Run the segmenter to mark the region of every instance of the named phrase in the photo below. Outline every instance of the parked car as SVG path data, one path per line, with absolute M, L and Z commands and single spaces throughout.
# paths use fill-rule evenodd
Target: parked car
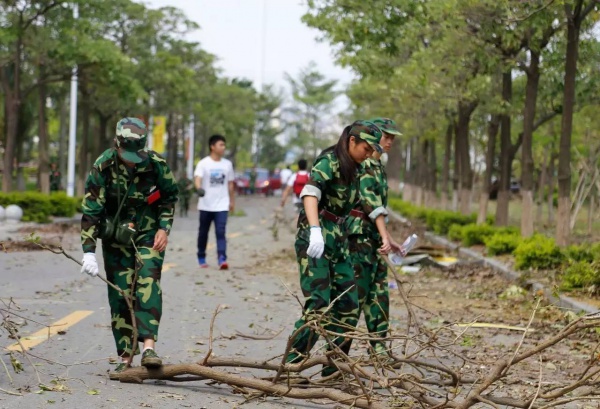
M 499 181 L 500 180 L 497 179 L 493 180 L 489 190 L 489 199 L 492 200 L 496 200 L 497 198 L 498 193 L 499 189 Z M 509 189 L 512 194 L 519 194 L 520 192 L 520 183 L 519 181 L 515 179 L 511 179 Z
M 271 175 L 268 169 L 262 168 L 257 168 L 256 170 L 257 174 L 255 186 L 255 193 L 261 194 L 265 194 L 267 196 L 272 196 L 275 190 L 281 189 L 281 180 L 279 174 L 275 174 Z M 251 171 L 251 169 L 247 169 L 244 173 L 244 177 L 247 177 L 249 182 Z
M 237 173 L 236 172 L 235 177 L 234 181 L 236 193 L 238 195 L 245 195 L 249 194 L 249 176 L 243 173 Z

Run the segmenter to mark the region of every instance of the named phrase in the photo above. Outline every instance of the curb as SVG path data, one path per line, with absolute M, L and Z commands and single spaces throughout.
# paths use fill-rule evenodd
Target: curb
M 456 253 L 460 256 L 473 259 L 480 262 L 484 265 L 499 273 L 507 280 L 512 282 L 517 281 L 521 278 L 521 274 L 512 270 L 508 267 L 497 260 L 486 257 L 468 248 L 464 248 L 442 237 L 427 231 L 424 235 L 426 239 L 435 244 L 440 245 Z M 595 313 L 599 312 L 598 308 L 589 304 L 574 299 L 564 295 L 555 296 L 552 291 L 540 283 L 530 280 L 526 281 L 531 291 L 541 291 L 547 299 L 559 307 L 589 313 Z M 406 224 L 411 224 L 410 220 L 405 218 L 391 209 L 388 208 L 389 215 L 396 220 Z

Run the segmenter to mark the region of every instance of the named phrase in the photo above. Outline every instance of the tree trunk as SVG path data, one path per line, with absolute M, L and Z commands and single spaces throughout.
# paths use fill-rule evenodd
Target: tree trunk
M 508 212 L 510 193 L 509 189 L 510 185 L 511 171 L 512 162 L 510 157 L 511 145 L 511 121 L 510 112 L 502 113 L 501 120 L 500 145 L 500 172 L 498 182 L 497 204 L 495 222 L 497 226 L 504 226 L 508 225 Z M 511 105 L 512 101 L 512 74 L 510 69 L 502 75 L 502 100 L 507 107 Z
M 112 145 L 111 140 L 107 135 L 109 116 L 104 115 L 100 113 L 98 115 L 98 141 L 99 143 L 97 149 L 92 156 L 95 160 L 103 151 L 107 149 Z
M 430 141 L 428 146 L 429 148 L 428 156 L 429 160 L 428 173 L 428 187 L 426 193 L 425 202 L 428 207 L 436 207 L 437 177 L 437 159 L 435 141 Z
M 532 149 L 533 139 L 533 132 L 539 81 L 540 74 L 539 69 L 540 56 L 538 52 L 530 49 L 530 61 L 528 69 L 526 71 L 527 77 L 525 103 L 523 117 L 523 133 L 521 150 L 522 154 L 521 190 L 522 198 L 521 233 L 523 237 L 528 237 L 532 236 L 534 232 L 533 215 L 533 180 L 534 166 Z
M 460 101 L 458 108 L 457 133 L 458 148 L 457 155 L 460 162 L 460 190 L 459 194 L 460 210 L 462 214 L 467 215 L 471 213 L 470 204 L 471 193 L 473 180 L 470 156 L 469 131 L 469 127 L 471 116 L 477 105 L 477 102 L 466 102 Z
M 487 217 L 487 212 L 490 190 L 496 147 L 496 141 L 500 123 L 500 115 L 492 115 L 492 116 L 488 125 L 488 141 L 486 153 L 486 168 L 482 182 L 482 186 L 480 196 L 478 217 L 477 220 L 477 224 L 485 224 Z
M 546 187 L 546 181 L 548 177 L 548 158 L 552 153 L 550 149 L 546 146 L 544 153 L 541 169 L 539 173 L 538 184 L 538 191 L 536 199 L 536 225 L 540 226 L 542 222 L 542 218 L 544 198 L 544 190 Z
M 414 199 L 413 194 L 414 191 L 413 186 L 414 181 L 413 156 L 414 151 L 413 148 L 414 142 L 414 138 L 407 143 L 406 149 L 406 165 L 405 180 L 403 192 L 403 196 L 404 200 L 414 203 Z
M 595 187 L 592 187 L 590 193 L 589 200 L 588 213 L 587 222 L 588 228 L 587 232 L 591 237 L 593 230 L 593 221 L 594 221 L 593 217 L 595 210 Z
M 415 191 L 415 203 L 417 206 L 421 206 L 425 205 L 424 200 L 425 189 L 427 181 L 427 173 L 428 175 L 427 165 L 428 141 L 425 137 L 420 144 L 420 148 L 417 163 L 417 178 L 414 183 L 413 188 Z
M 401 141 L 397 139 L 392 146 L 388 154 L 388 158 L 386 166 L 386 172 L 388 176 L 389 184 L 391 190 L 396 191 L 398 190 L 398 187 L 401 180 L 403 162 L 402 153 L 402 146 Z
M 452 197 L 451 210 L 457 213 L 459 204 L 459 181 L 461 172 L 459 156 L 459 146 L 458 129 L 455 121 L 453 126 L 454 140 L 454 170 L 452 180 Z
M 441 207 L 444 211 L 448 209 L 449 190 L 450 170 L 450 160 L 452 147 L 453 133 L 453 127 L 451 123 L 449 123 L 446 129 L 445 140 L 445 144 L 443 162 L 442 178 L 441 199 Z
M 38 182 L 41 192 L 45 194 L 50 194 L 49 153 L 49 144 L 46 117 L 46 87 L 42 80 L 44 76 L 44 67 L 40 63 L 39 68 L 39 76 L 40 84 L 38 87 L 38 133 L 39 141 L 38 150 L 39 154 L 38 175 Z
M 176 115 L 172 112 L 168 114 L 167 125 L 167 131 L 168 135 L 166 151 L 167 155 L 167 164 L 174 173 L 176 170 L 176 142 L 177 132 Z
M 568 2 L 564 4 L 567 17 L 567 38 L 564 80 L 563 111 L 559 146 L 558 179 L 558 207 L 556 229 L 556 243 L 560 246 L 565 246 L 569 244 L 570 237 L 571 179 L 571 143 L 573 114 L 575 101 L 575 83 L 576 77 L 580 27 L 581 23 L 580 15 L 573 15 L 572 5 Z
M 553 151 L 553 147 L 551 147 L 550 152 L 550 159 L 548 167 L 548 174 L 547 197 L 548 218 L 547 222 L 550 227 L 554 222 L 554 198 L 555 176 L 555 163 L 556 157 Z
M 84 188 L 86 178 L 90 168 L 88 159 L 90 146 L 90 117 L 91 113 L 90 102 L 90 96 L 87 81 L 84 75 L 81 78 L 81 87 L 80 87 L 82 96 L 81 101 L 81 116 L 82 120 L 81 125 L 81 138 L 79 146 L 79 161 L 78 165 L 79 169 L 77 173 L 76 187 L 77 195 L 82 197 L 85 193 Z

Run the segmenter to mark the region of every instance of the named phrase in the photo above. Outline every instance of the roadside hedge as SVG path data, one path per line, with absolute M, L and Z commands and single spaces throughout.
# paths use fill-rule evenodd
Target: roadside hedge
M 58 192 L 47 195 L 37 192 L 11 192 L 9 193 L 0 193 L 0 206 L 6 207 L 12 204 L 18 205 L 23 211 L 23 216 L 22 221 L 42 223 L 47 223 L 51 221 L 51 217 L 73 217 L 77 211 L 81 201 L 81 198 L 74 198 L 68 197 L 64 192 Z
M 517 227 L 499 227 L 493 226 L 493 218 L 489 218 L 485 224 L 479 225 L 475 224 L 476 218 L 474 214 L 466 216 L 455 212 L 421 207 L 405 202 L 398 198 L 391 198 L 388 205 L 395 211 L 410 219 L 417 219 L 424 223 L 428 229 L 440 235 L 446 235 L 452 241 L 459 242 L 466 247 L 477 245 L 484 245 L 488 256 L 513 254 L 515 262 L 515 268 L 519 270 L 557 270 L 562 281 L 560 289 L 567 290 L 579 288 L 600 288 L 600 243 L 577 245 L 573 245 L 563 249 L 557 246 L 553 238 L 537 234 L 529 238 L 522 237 Z

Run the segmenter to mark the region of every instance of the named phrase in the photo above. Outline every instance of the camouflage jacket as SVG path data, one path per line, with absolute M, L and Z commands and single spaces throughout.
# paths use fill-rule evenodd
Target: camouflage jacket
M 114 216 L 118 210 L 117 187 L 118 182 L 122 201 L 128 189 L 129 181 L 134 184 L 130 186 L 127 198 L 119 215 L 119 221 L 133 221 L 138 232 L 138 237 L 151 242 L 157 230 L 162 229 L 169 232 L 172 226 L 174 214 L 174 206 L 178 199 L 178 188 L 174 177 L 165 160 L 153 151 L 149 151 L 149 158 L 138 164 L 133 168 L 129 168 L 119 161 L 115 149 L 111 148 L 102 153 L 95 162 L 87 178 L 85 186 L 85 195 L 82 202 L 81 241 L 84 252 L 95 252 L 98 236 L 100 223 L 107 216 Z M 154 193 L 151 200 L 157 197 L 156 190 L 160 191 L 160 197 L 150 205 L 147 199 Z
M 351 216 L 346 220 L 346 227 L 349 235 L 366 235 L 377 238 L 379 237 L 374 221 L 379 215 L 383 215 L 387 216 L 388 190 L 387 176 L 383 165 L 380 160 L 371 158 L 362 163 L 363 171 L 359 179 L 360 193 L 360 205 L 356 209 L 361 211 L 367 215 L 371 221 Z
M 333 151 L 318 157 L 311 170 L 310 178 L 300 194 L 300 198 L 307 196 L 316 196 L 319 202 L 319 210 L 326 210 L 339 217 L 346 217 L 350 211 L 358 204 L 358 176 L 351 185 L 346 185 L 341 179 L 339 168 L 339 162 Z M 341 255 L 347 251 L 347 236 L 343 226 L 324 218 L 320 214 L 319 219 L 326 246 L 325 256 L 331 258 L 332 254 Z M 310 236 L 310 227 L 304 209 L 302 209 L 298 221 L 298 237 L 308 241 Z M 360 169 L 358 166 L 356 171 L 360 173 Z
M 194 184 L 191 180 L 186 177 L 184 177 L 177 182 L 180 197 L 183 199 L 189 199 L 192 195 L 193 190 L 194 188 Z

